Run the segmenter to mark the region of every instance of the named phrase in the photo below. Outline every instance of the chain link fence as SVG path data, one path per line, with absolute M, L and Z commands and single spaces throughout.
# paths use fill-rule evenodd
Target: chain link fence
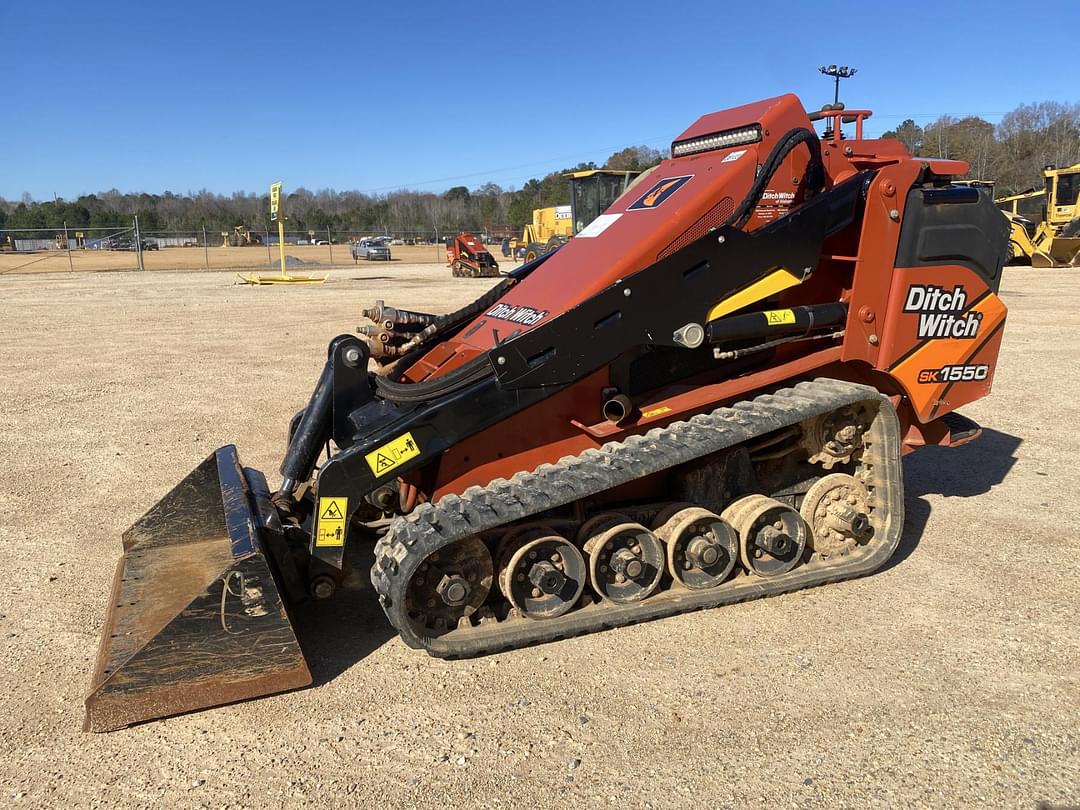
M 278 231 L 241 226 L 226 230 L 200 228 L 196 230 L 144 230 L 135 218 L 129 227 L 95 228 L 48 227 L 1 230 L 0 235 L 0 274 L 15 273 L 143 270 L 178 271 L 272 270 L 280 267 Z M 326 269 L 367 263 L 366 252 L 360 248 L 374 240 L 389 247 L 393 263 L 446 263 L 445 239 L 457 231 L 430 230 L 397 232 L 356 230 L 338 233 L 329 228 L 319 231 L 285 231 L 284 240 L 287 266 Z M 493 254 L 501 257 L 498 235 L 484 235 Z

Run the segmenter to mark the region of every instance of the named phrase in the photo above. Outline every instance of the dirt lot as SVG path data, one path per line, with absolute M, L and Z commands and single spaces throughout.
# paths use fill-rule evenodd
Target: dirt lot
M 147 271 L 180 270 L 233 270 L 270 272 L 278 270 L 280 260 L 277 245 L 266 247 L 169 247 L 143 252 L 144 266 Z M 113 271 L 138 269 L 138 260 L 134 251 L 72 250 L 69 257 L 67 251 L 0 252 L 0 275 L 28 273 L 61 273 L 89 271 Z M 378 267 L 381 262 L 353 261 L 349 244 L 336 244 L 332 246 L 286 245 L 286 254 L 290 272 L 323 274 L 327 269 L 357 266 L 361 268 Z M 390 248 L 393 259 L 389 265 L 446 263 L 446 247 L 439 245 L 395 245 Z M 489 246 L 498 261 L 503 261 L 498 243 Z M 513 265 L 513 259 L 506 259 L 508 265 Z
M 231 273 L 14 274 L 0 277 L 3 469 L 0 473 L 0 613 L 5 687 L 0 694 L 0 805 L 19 807 L 98 806 L 609 806 L 1010 806 L 1080 803 L 1080 526 L 1077 517 L 1080 393 L 1075 346 L 1080 327 L 1080 280 L 1075 271 L 1007 270 L 1002 294 L 1012 310 L 993 396 L 966 411 L 989 428 L 980 442 L 954 451 L 928 450 L 905 460 L 908 521 L 899 552 L 884 571 L 860 580 L 466 662 L 434 661 L 393 639 L 360 571 L 341 601 L 299 621 L 317 687 L 98 736 L 80 733 L 81 709 L 123 530 L 214 447 L 236 441 L 245 464 L 276 471 L 288 417 L 307 400 L 330 338 L 355 326 L 359 308 L 378 296 L 409 308 L 447 310 L 478 294 L 489 282 L 451 279 L 446 269 L 397 264 L 335 271 L 326 286 L 288 289 L 233 287 Z

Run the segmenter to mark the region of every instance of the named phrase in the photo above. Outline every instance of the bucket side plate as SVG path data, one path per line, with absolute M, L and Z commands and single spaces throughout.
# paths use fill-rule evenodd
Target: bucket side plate
M 285 608 L 265 546 L 259 534 L 255 508 L 234 447 L 228 445 L 210 456 L 129 530 L 124 537 L 125 552 L 117 568 L 90 694 L 86 701 L 86 730 L 109 731 L 139 722 L 310 685 L 311 677 Z

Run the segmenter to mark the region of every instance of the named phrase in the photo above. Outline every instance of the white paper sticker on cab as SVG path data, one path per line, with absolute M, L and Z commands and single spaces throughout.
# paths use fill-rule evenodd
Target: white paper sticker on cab
M 598 216 L 578 234 L 576 238 L 594 238 L 601 234 L 623 215 L 620 213 L 615 214 L 602 214 Z

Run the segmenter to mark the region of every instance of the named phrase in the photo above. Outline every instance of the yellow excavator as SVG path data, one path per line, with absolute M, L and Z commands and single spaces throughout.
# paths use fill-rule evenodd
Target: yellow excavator
M 1043 190 L 1032 190 L 996 199 L 995 203 L 1014 222 L 1024 222 L 1027 238 L 1026 242 L 1017 234 L 1015 226 L 1009 242 L 1014 258 L 1027 257 L 1034 268 L 1070 267 L 1080 265 L 1080 171 L 1080 163 L 1058 169 L 1048 165 L 1043 171 L 1045 186 Z
M 511 241 L 511 247 L 515 258 L 523 258 L 525 262 L 529 262 L 556 249 L 582 230 L 617 199 L 641 173 L 631 170 L 597 169 L 572 172 L 566 174 L 570 184 L 571 204 L 533 209 L 533 222 L 525 225 L 521 239 Z

